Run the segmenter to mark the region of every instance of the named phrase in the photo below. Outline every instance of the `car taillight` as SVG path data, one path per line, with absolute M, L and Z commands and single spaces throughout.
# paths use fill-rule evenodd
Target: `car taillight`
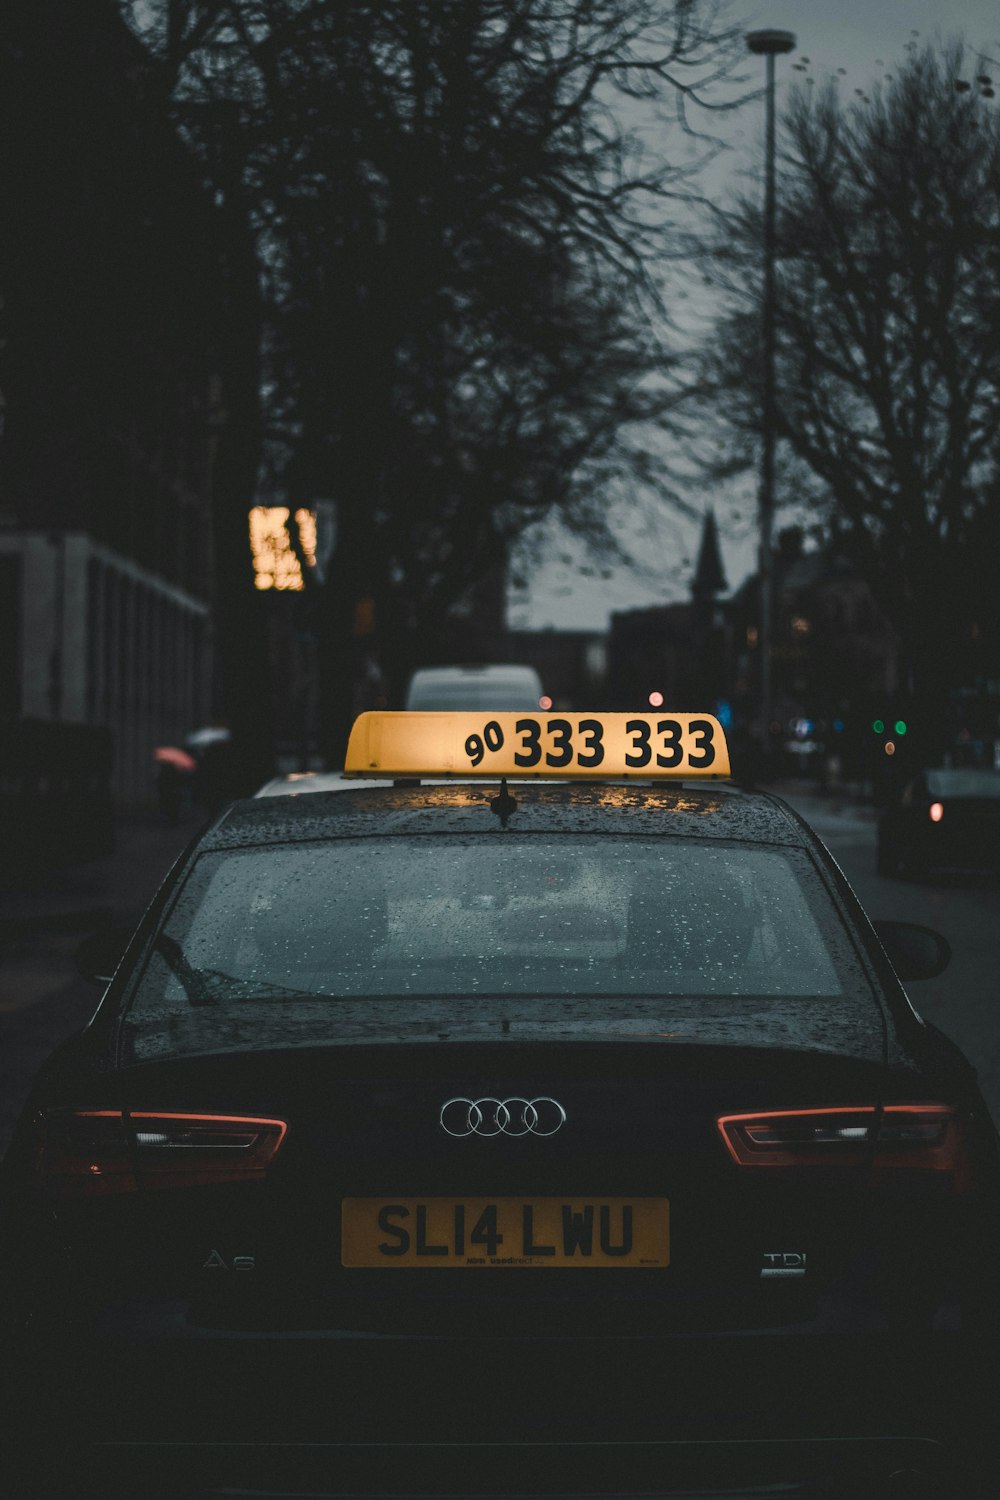
M 955 1191 L 968 1191 L 973 1185 L 974 1175 L 967 1114 L 942 1104 L 892 1105 L 749 1113 L 718 1117 L 717 1124 L 729 1154 L 738 1166 L 753 1168 L 872 1168 L 875 1183 L 906 1173 L 919 1174 L 916 1180 Z
M 284 1121 L 268 1118 L 183 1112 L 120 1110 L 56 1109 L 39 1116 L 38 1179 L 48 1195 L 58 1199 L 91 1197 L 156 1189 L 256 1180 L 263 1177 L 280 1147 L 288 1128 Z

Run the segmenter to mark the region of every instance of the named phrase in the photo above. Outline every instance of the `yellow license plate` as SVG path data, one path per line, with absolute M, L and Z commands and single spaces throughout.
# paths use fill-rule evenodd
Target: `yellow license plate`
M 548 1197 L 455 1198 L 351 1197 L 342 1201 L 342 1264 L 346 1267 L 642 1267 L 665 1268 L 669 1262 L 669 1201 L 664 1198 L 570 1198 Z

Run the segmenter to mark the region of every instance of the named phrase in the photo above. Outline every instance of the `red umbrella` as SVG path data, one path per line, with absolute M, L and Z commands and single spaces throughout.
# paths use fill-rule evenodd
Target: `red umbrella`
M 161 746 L 154 749 L 154 761 L 163 764 L 171 764 L 179 770 L 186 772 L 193 772 L 196 768 L 196 762 L 194 758 L 181 748 L 174 746 Z

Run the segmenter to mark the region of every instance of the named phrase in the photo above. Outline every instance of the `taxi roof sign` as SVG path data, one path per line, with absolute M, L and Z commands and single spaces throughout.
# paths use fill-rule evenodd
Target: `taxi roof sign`
M 352 727 L 344 770 L 345 777 L 417 779 L 422 777 L 594 779 L 725 779 L 731 775 L 728 747 L 720 721 L 711 714 L 575 713 L 558 714 L 475 711 L 454 712 L 368 712 L 360 715 Z

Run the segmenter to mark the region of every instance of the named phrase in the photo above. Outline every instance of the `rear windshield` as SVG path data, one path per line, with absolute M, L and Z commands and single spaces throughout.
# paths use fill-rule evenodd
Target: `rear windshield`
M 414 997 L 526 997 L 539 1004 L 568 997 L 835 996 L 842 994 L 844 929 L 808 857 L 802 851 L 687 840 L 507 834 L 499 836 L 344 839 L 206 854 L 198 860 L 170 912 L 132 999 L 130 1026 L 175 1031 L 184 1018 L 211 1011 L 214 1024 L 248 1017 L 256 1002 L 314 1016 L 360 998 L 404 1005 Z

